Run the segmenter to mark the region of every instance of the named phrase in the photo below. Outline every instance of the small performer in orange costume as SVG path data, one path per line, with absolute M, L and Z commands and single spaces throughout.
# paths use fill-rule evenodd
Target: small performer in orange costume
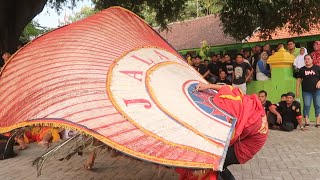
M 230 142 L 223 168 L 225 169 L 219 173 L 220 178 L 225 179 L 234 179 L 233 174 L 226 168 L 232 164 L 244 164 L 254 156 L 264 145 L 268 134 L 268 124 L 264 109 L 261 103 L 256 95 L 244 95 L 240 89 L 231 87 L 233 86 L 199 83 L 196 90 L 200 91 L 210 89 L 218 90 L 218 92 L 213 99 L 213 101 L 217 106 L 237 118 L 236 127 L 235 125 L 234 135 Z M 177 168 L 176 170 L 180 175 L 180 179 L 187 179 L 191 180 L 200 179 L 207 179 L 214 180 L 218 179 L 218 173 L 211 171 L 205 171 L 205 173 L 196 174 L 191 170 L 187 169 Z
M 47 127 L 35 126 L 37 127 L 33 127 L 30 131 L 26 131 L 25 134 L 27 138 L 25 139 L 26 143 L 33 142 L 38 142 L 38 144 L 48 147 L 49 146 L 49 142 L 56 142 L 60 140 L 59 129 L 55 128 Z

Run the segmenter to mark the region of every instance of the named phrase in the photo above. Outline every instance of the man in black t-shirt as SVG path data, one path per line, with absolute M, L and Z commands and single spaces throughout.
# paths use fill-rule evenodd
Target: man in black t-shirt
M 241 54 L 237 54 L 236 57 L 236 61 L 233 66 L 233 75 L 232 86 L 241 89 L 244 94 L 246 94 L 246 82 L 249 81 L 250 78 L 253 72 L 252 68 L 251 67 L 248 63 L 244 62 L 243 55 Z
M 193 64 L 192 66 L 205 78 L 208 76 L 210 71 L 208 69 L 204 64 L 201 64 L 201 58 L 202 57 L 198 56 L 193 60 Z
M 261 90 L 260 92 L 259 90 L 258 97 L 260 101 L 264 107 L 267 117 L 269 112 L 270 112 L 269 107 L 273 104 L 268 100 L 267 99 L 267 92 L 263 90 Z
M 254 53 L 250 60 L 249 61 L 251 65 L 253 68 L 253 80 L 256 80 L 256 67 L 258 60 L 260 60 L 261 51 L 261 47 L 258 45 L 257 44 L 254 48 Z
M 294 101 L 295 94 L 291 92 L 288 92 L 286 97 L 286 101 L 282 101 L 275 105 L 270 106 L 269 110 L 277 116 L 276 121 L 277 122 L 269 122 L 270 124 L 275 125 L 280 125 L 280 129 L 284 131 L 291 131 L 297 128 L 298 124 L 299 125 L 301 130 L 304 130 L 302 123 L 301 108 L 300 103 L 296 101 Z
M 271 101 L 267 100 L 267 92 L 263 90 L 261 90 L 260 92 L 259 90 L 258 97 L 264 108 L 267 118 L 268 124 L 269 124 L 269 128 L 272 129 L 276 122 L 276 115 L 271 112 L 270 113 L 270 108 L 272 105 Z M 280 124 L 275 124 L 278 125 Z
M 215 83 L 217 80 L 218 79 L 221 66 L 221 62 L 219 61 L 218 60 L 217 55 L 212 55 L 211 59 L 213 60 L 208 64 L 208 68 L 210 71 L 210 81 L 211 83 Z

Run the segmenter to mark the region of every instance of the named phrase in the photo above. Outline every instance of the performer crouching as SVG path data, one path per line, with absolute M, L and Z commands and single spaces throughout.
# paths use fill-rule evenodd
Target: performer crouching
M 198 91 L 209 89 L 213 89 L 218 91 L 212 101 L 220 108 L 237 118 L 234 132 L 227 153 L 222 172 L 219 173 L 220 178 L 225 179 L 235 179 L 234 177 L 227 167 L 233 164 L 244 164 L 249 160 L 262 148 L 266 141 L 268 134 L 268 124 L 264 109 L 261 103 L 256 95 L 246 95 L 242 93 L 240 89 L 225 85 L 209 84 L 199 83 L 197 86 Z M 190 173 L 191 170 L 183 169 L 177 169 L 177 171 L 180 175 L 180 179 L 202 179 L 205 177 L 211 179 L 218 179 L 217 173 L 213 173 L 213 171 L 206 171 L 206 174 L 198 175 L 199 174 Z

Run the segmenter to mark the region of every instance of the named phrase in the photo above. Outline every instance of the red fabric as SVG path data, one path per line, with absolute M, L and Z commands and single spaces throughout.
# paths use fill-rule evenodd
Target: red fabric
M 191 169 L 177 168 L 175 170 L 179 175 L 179 180 L 217 180 L 217 172 L 210 170 L 212 171 L 209 171 L 205 174 L 198 176 L 199 175 L 194 175 L 192 170 Z
M 315 51 L 310 54 L 313 60 L 313 64 L 319 66 L 320 66 L 320 49 L 319 51 Z
M 26 131 L 25 134 L 27 138 L 28 138 L 30 142 L 36 142 L 37 140 L 37 135 L 35 134 L 33 135 L 30 131 Z
M 234 145 L 235 154 L 236 154 L 238 161 L 242 164 L 253 158 L 253 157 L 263 146 L 267 138 L 267 134 L 261 134 L 259 130 L 262 124 L 262 118 L 265 114 L 265 111 L 261 103 L 256 95 L 243 95 L 239 88 L 234 88 L 231 86 L 223 86 L 216 95 L 213 100 L 216 105 L 237 118 L 237 123 L 236 123 L 234 136 L 230 142 L 230 146 Z M 206 174 L 200 177 L 194 175 L 190 169 L 176 168 L 176 171 L 179 175 L 179 180 L 187 180 L 208 179 L 213 180 L 217 179 L 217 173 L 213 171 L 210 171 Z
M 240 164 L 244 164 L 245 163 L 249 160 L 253 158 L 256 153 L 262 148 L 265 143 L 267 138 L 267 134 L 261 134 L 259 131 L 260 127 L 261 129 L 262 119 L 259 119 L 253 124 L 245 128 L 242 132 L 239 138 L 239 141 L 234 142 L 234 148 L 235 154 Z
M 256 95 L 245 95 L 237 88 L 233 88 L 230 86 L 223 86 L 216 95 L 213 100 L 217 105 L 225 111 L 231 114 L 237 118 L 234 135 L 230 142 L 230 146 L 234 145 L 235 149 L 235 153 L 240 163 L 242 164 L 249 160 L 261 149 L 265 142 L 268 134 L 260 134 L 259 130 L 262 124 L 262 118 L 265 114 L 265 111 L 261 103 Z M 230 96 L 224 96 L 228 94 Z
M 240 89 L 231 87 L 232 86 L 223 86 L 218 92 L 214 98 L 213 100 L 216 105 L 237 118 L 237 122 L 235 128 L 235 133 L 233 138 L 231 141 L 231 145 L 237 140 L 244 129 L 245 128 L 253 124 L 257 121 L 261 119 L 265 114 L 264 108 L 256 95 L 243 95 Z M 223 98 L 224 95 L 230 95 L 234 98 L 241 98 L 241 100 L 236 100 L 229 98 Z

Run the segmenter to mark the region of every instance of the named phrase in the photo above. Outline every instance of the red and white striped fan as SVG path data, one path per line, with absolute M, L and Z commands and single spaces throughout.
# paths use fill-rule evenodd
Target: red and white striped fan
M 12 56 L 1 73 L 0 82 L 0 131 L 4 132 L 20 127 L 38 124 L 72 128 L 93 136 L 109 146 L 129 155 L 143 160 L 174 167 L 221 169 L 233 127 L 230 116 L 221 111 L 210 99 L 217 93 L 213 91 L 199 92 L 192 92 L 199 81 L 206 82 L 193 68 L 187 65 L 178 53 L 141 19 L 127 10 L 117 7 L 112 7 L 83 20 L 58 29 L 36 39 Z

